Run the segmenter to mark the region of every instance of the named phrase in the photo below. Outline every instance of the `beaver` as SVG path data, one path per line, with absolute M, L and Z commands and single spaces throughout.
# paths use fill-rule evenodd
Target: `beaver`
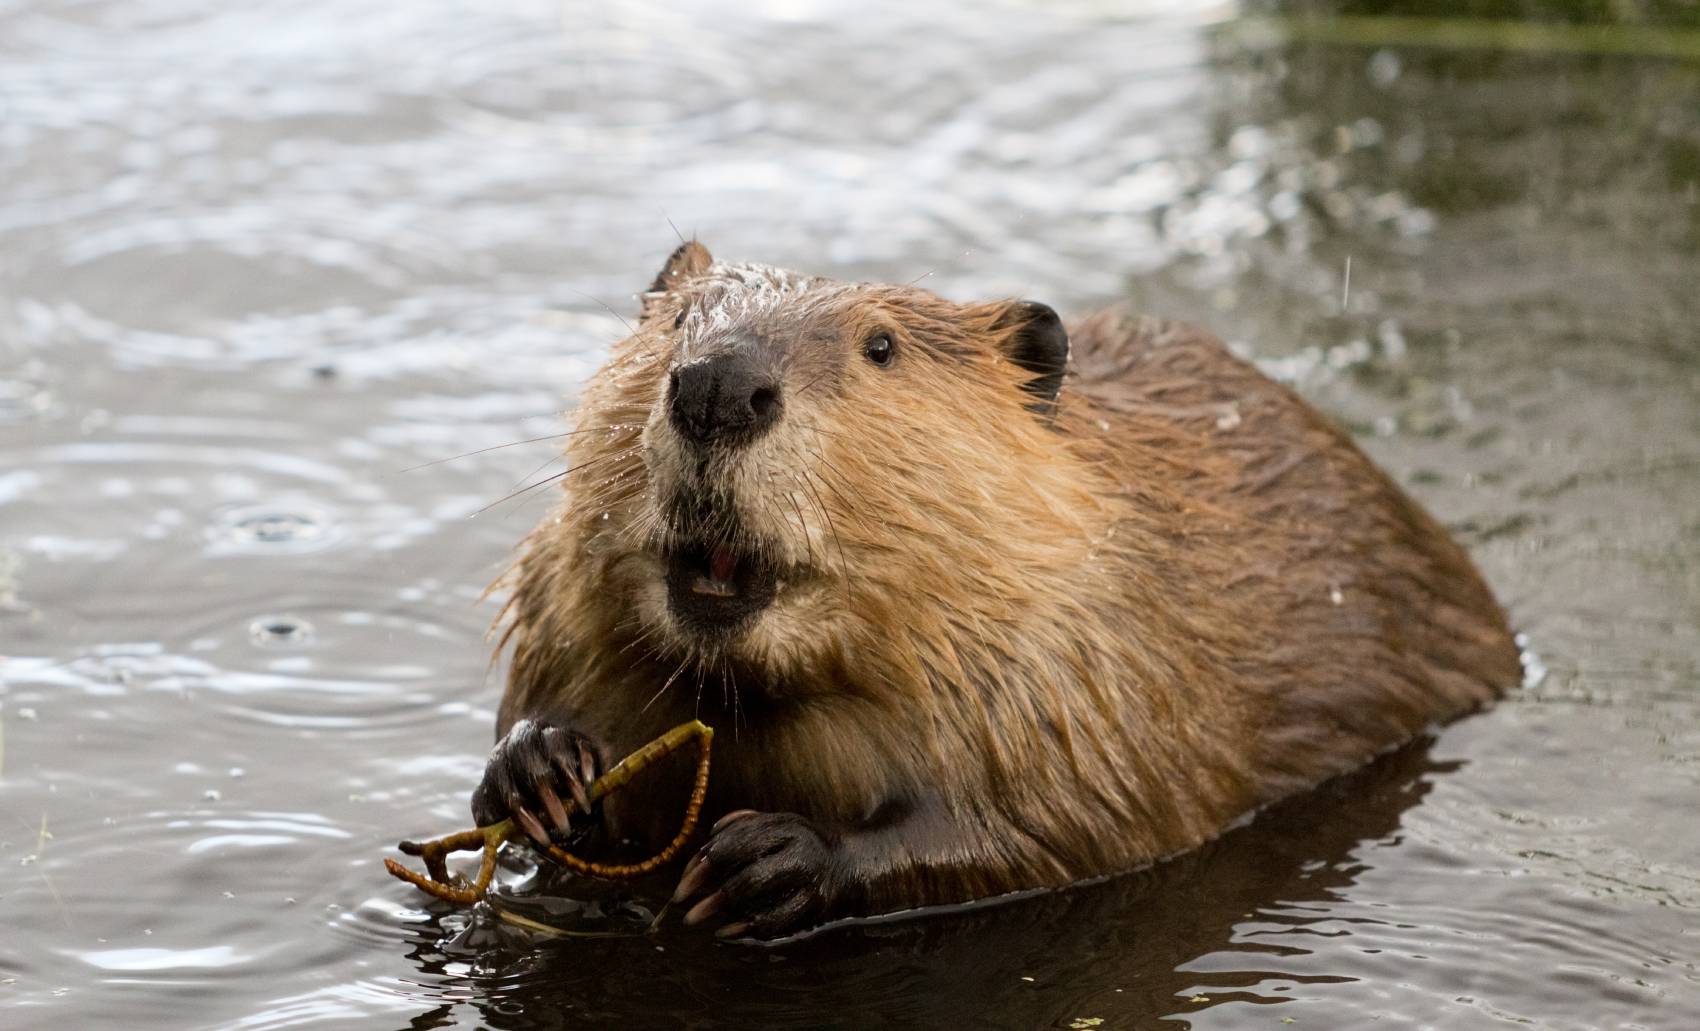
M 1200 845 L 1263 806 L 1357 767 L 1426 729 L 1481 707 L 1520 679 L 1520 659 L 1505 614 L 1460 546 L 1337 428 L 1200 329 L 1110 309 L 1067 327 L 1051 307 L 1031 301 L 959 304 L 914 286 L 849 284 L 761 265 L 720 263 L 695 241 L 679 246 L 642 298 L 639 323 L 585 387 L 568 441 L 564 499 L 528 538 L 510 574 L 502 643 L 513 651 L 493 749 L 472 806 L 480 824 L 512 816 L 539 841 L 597 826 L 603 840 L 657 847 L 672 836 L 690 764 L 589 807 L 583 787 L 607 764 L 692 716 L 718 726 L 707 841 L 684 866 L 673 900 L 720 936 L 779 937 L 831 920 L 1062 885 L 1140 867 Z

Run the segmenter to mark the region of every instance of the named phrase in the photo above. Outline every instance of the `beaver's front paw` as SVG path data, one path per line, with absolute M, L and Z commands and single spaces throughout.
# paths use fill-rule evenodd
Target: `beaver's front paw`
M 482 782 L 472 796 L 472 812 L 477 825 L 486 826 L 511 816 L 534 841 L 544 844 L 569 838 L 587 825 L 594 812 L 586 790 L 597 778 L 600 767 L 597 750 L 587 738 L 568 729 L 523 719 L 513 725 L 490 753 Z
M 779 938 L 829 919 L 840 892 L 834 852 L 813 824 L 799 815 L 787 813 L 757 813 L 743 809 L 723 817 L 712 830 L 710 840 L 686 866 L 672 901 L 677 904 L 702 894 L 683 919 L 686 925 L 720 924 L 717 937 Z

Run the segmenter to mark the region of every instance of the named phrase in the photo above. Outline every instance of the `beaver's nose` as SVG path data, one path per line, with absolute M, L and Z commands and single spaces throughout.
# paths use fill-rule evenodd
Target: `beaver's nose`
M 672 423 L 685 439 L 702 446 L 716 441 L 733 444 L 749 442 L 762 434 L 778 420 L 782 407 L 780 387 L 776 377 L 745 352 L 725 352 L 680 366 L 671 373 L 669 411 Z

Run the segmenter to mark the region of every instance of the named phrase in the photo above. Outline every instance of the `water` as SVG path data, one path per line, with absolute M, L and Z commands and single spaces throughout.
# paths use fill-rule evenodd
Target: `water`
M 0 899 L 0 1020 L 7 1028 L 889 1026 L 1205 1027 L 1694 1028 L 1700 1019 L 1700 66 L 1658 59 L 1302 40 L 1242 21 L 1234 3 L 702 4 L 50 2 L 0 1 Z M 1338 418 L 1467 541 L 1537 653 L 1545 673 L 1505 703 L 1156 872 L 963 917 L 830 935 L 783 953 L 712 946 L 692 936 L 548 941 L 490 919 L 432 910 L 378 865 L 397 838 L 460 828 L 490 737 L 502 671 L 488 667 L 486 586 L 551 499 L 544 489 L 473 515 L 550 466 L 548 442 L 412 469 L 459 452 L 549 434 L 675 239 L 668 220 L 721 253 L 849 277 L 915 280 L 961 298 L 1021 293 L 1075 312 L 1115 299 L 1209 323 Z M 1429 15 L 1490 6 L 1420 4 Z

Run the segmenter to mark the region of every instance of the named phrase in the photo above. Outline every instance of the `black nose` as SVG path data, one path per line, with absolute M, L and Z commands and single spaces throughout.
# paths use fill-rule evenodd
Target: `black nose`
M 669 412 L 673 425 L 688 440 L 702 446 L 716 441 L 731 444 L 746 443 L 760 436 L 778 420 L 782 407 L 779 383 L 751 354 L 733 351 L 710 356 L 676 368 L 671 374 Z

